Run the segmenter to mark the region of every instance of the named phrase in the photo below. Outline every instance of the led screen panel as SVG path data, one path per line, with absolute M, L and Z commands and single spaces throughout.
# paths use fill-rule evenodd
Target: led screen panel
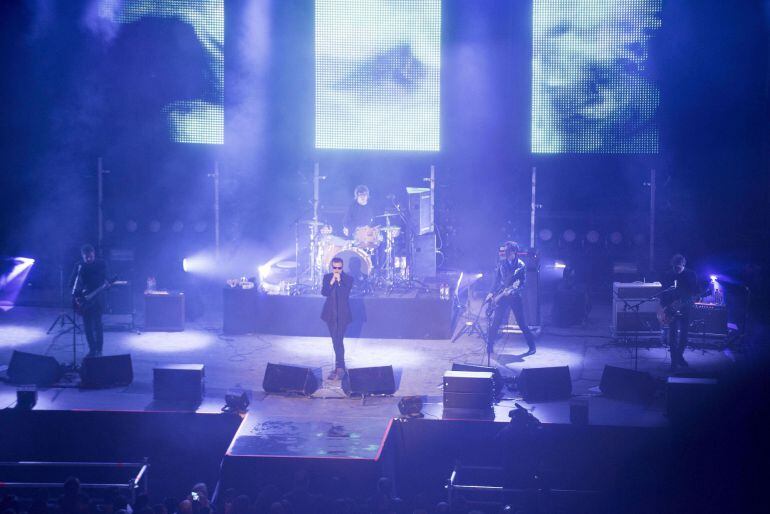
M 404 151 L 439 151 L 440 102 L 441 0 L 316 0 L 315 7 L 315 147 L 321 149 L 387 150 Z
M 534 0 L 533 19 L 533 55 L 531 152 L 543 154 L 573 153 L 652 154 L 659 152 L 659 138 L 656 116 L 659 105 L 659 89 L 650 73 L 650 44 L 661 28 L 661 0 Z
M 106 23 L 114 24 L 117 28 L 114 32 L 118 34 L 122 27 L 151 19 L 162 19 L 190 26 L 193 40 L 192 45 L 197 47 L 204 56 L 201 63 L 195 63 L 196 69 L 185 70 L 190 76 L 180 76 L 175 79 L 185 84 L 176 91 L 168 91 L 169 101 L 161 109 L 167 121 L 170 140 L 182 143 L 223 144 L 224 137 L 224 0 L 100 0 L 98 16 Z M 147 60 L 152 60 L 155 54 L 168 51 L 169 40 L 159 36 L 158 40 L 146 42 L 151 49 L 137 47 L 136 52 L 142 53 Z M 186 55 L 179 54 L 178 61 L 186 60 Z M 169 29 L 170 38 L 175 34 Z

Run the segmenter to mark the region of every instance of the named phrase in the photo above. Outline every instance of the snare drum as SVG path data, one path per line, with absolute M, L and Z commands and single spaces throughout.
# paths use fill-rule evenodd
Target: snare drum
M 364 226 L 360 227 L 357 227 L 354 232 L 354 237 L 355 245 L 361 248 L 376 248 L 382 241 L 382 236 L 377 227 Z

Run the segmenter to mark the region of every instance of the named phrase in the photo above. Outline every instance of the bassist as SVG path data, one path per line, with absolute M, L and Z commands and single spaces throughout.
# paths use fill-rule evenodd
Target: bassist
M 81 247 L 82 262 L 77 263 L 73 271 L 71 283 L 72 287 L 73 301 L 77 310 L 82 316 L 84 329 L 89 349 L 87 357 L 101 356 L 103 347 L 103 333 L 102 316 L 104 308 L 103 294 L 98 294 L 89 301 L 85 303 L 84 298 L 91 293 L 104 286 L 107 278 L 105 261 L 96 258 L 96 253 L 93 245 L 87 244 Z
M 526 267 L 523 261 L 518 258 L 519 248 L 516 242 L 508 241 L 499 247 L 499 261 L 496 271 L 494 284 L 486 300 L 494 312 L 488 335 L 487 350 L 490 355 L 493 351 L 495 342 L 499 336 L 499 329 L 501 324 L 508 319 L 509 312 L 512 311 L 528 345 L 527 355 L 535 354 L 536 348 L 534 337 L 527 324 L 524 314 L 523 302 L 521 294 L 525 283 L 526 275 Z
M 691 308 L 699 292 L 697 277 L 694 271 L 686 267 L 686 258 L 680 254 L 676 254 L 671 259 L 671 270 L 663 277 L 662 284 L 664 289 L 671 288 L 668 292 L 661 296 L 661 305 L 665 321 L 668 326 L 668 339 L 671 355 L 671 369 L 688 366 L 683 354 L 688 341 L 688 336 Z

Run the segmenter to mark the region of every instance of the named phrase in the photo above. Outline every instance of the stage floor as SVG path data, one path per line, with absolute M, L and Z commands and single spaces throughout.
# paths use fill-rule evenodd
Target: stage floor
M 267 362 L 294 364 L 322 369 L 325 376 L 332 366 L 333 352 L 329 338 L 263 335 L 223 336 L 220 319 L 213 313 L 209 319 L 187 324 L 185 331 L 172 333 L 158 332 L 139 333 L 110 331 L 105 333 L 105 354 L 131 353 L 135 380 L 127 387 L 106 390 L 50 389 L 40 391 L 38 409 L 150 410 L 165 408 L 152 403 L 152 371 L 155 366 L 174 363 L 205 363 L 206 396 L 200 411 L 219 411 L 227 389 L 238 387 L 252 391 L 252 409 L 272 415 L 310 417 L 318 421 L 364 416 L 385 421 L 398 414 L 397 403 L 400 396 L 417 395 L 426 396 L 426 411 L 440 418 L 442 374 L 454 363 L 485 364 L 486 358 L 483 341 L 476 336 L 462 336 L 454 343 L 449 340 L 350 338 L 346 340 L 346 360 L 350 368 L 393 364 L 398 388 L 394 398 L 346 399 L 336 382 L 325 382 L 311 399 L 264 394 L 260 388 Z M 669 374 L 669 358 L 665 348 L 652 342 L 644 342 L 638 350 L 638 363 L 634 347 L 611 340 L 609 329 L 609 308 L 595 307 L 587 326 L 568 329 L 551 329 L 546 326 L 538 338 L 538 352 L 525 357 L 526 346 L 520 335 L 508 335 L 498 342 L 492 363 L 500 368 L 503 375 L 517 375 L 524 367 L 570 366 L 574 395 L 595 399 L 599 394 L 597 389 L 605 364 L 647 371 L 662 382 Z M 8 364 L 13 350 L 51 355 L 63 364 L 72 362 L 72 339 L 70 335 L 46 335 L 46 331 L 60 311 L 54 309 L 18 307 L 0 314 L 0 367 Z M 730 371 L 741 362 L 742 354 L 693 340 L 696 347 L 687 349 L 685 355 L 690 364 L 689 373 L 712 375 Z M 601 415 L 604 424 L 647 423 L 638 412 L 663 413 L 662 400 L 649 407 L 623 407 Z M 0 409 L 15 403 L 15 385 L 1 384 L 0 389 Z M 78 336 L 77 353 L 81 356 L 87 351 L 84 338 Z M 507 422 L 507 406 L 501 404 L 499 418 Z M 562 423 L 564 416 L 559 414 L 553 421 Z M 516 400 L 515 393 L 507 393 L 508 398 Z

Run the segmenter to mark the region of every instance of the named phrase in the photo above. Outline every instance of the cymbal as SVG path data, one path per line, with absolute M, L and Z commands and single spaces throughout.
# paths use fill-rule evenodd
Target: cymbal
M 380 215 L 375 216 L 375 218 L 386 217 L 384 218 L 391 217 L 396 217 L 400 215 L 397 213 L 385 213 Z

